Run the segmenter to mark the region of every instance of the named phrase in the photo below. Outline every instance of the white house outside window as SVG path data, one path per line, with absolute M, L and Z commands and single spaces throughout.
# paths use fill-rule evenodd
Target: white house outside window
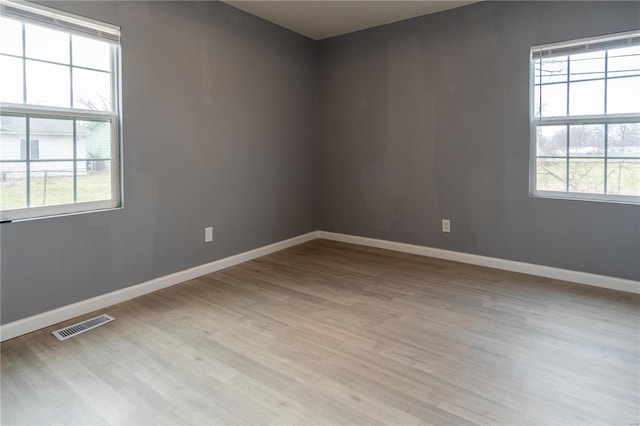
M 121 203 L 120 176 L 120 116 L 119 87 L 120 79 L 119 48 L 120 32 L 118 27 L 30 3 L 0 0 L 0 208 L 2 221 L 119 207 Z
M 534 47 L 531 51 L 532 87 L 532 136 L 531 193 L 537 196 L 637 203 L 640 199 L 640 31 L 585 40 Z

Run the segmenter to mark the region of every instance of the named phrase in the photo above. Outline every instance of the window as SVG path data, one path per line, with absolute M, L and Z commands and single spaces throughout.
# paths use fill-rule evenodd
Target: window
M 533 47 L 531 51 L 532 88 L 531 115 L 532 131 L 531 178 L 531 194 L 537 196 L 640 203 L 640 31 L 586 40 Z
M 0 213 L 3 221 L 112 208 L 121 206 L 120 173 L 120 144 L 119 93 L 120 75 L 119 28 L 114 26 L 30 3 L 0 0 L 0 171 Z

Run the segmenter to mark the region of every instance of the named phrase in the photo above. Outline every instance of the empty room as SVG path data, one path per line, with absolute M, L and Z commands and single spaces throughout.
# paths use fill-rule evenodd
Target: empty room
M 560 425 L 638 425 L 640 421 L 640 1 L 26 1 L 0 0 L 0 424 L 5 425 L 378 425 Z

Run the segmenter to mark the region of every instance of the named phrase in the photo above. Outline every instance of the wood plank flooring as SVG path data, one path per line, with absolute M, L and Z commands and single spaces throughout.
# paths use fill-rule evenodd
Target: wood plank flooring
M 61 343 L 49 334 L 61 324 L 1 344 L 1 424 L 322 424 L 326 425 L 511 424 L 608 424 L 637 425 L 640 420 L 640 300 L 639 296 L 525 275 L 324 240 L 317 240 L 102 310 L 117 320 Z

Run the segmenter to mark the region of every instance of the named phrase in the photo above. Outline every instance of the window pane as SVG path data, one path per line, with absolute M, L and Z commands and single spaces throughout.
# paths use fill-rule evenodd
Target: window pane
M 640 196 L 640 160 L 609 160 L 608 165 L 607 192 L 611 194 L 628 195 Z
M 16 58 L 0 55 L 0 102 L 13 103 L 23 103 L 23 60 L 19 58 Z
M 44 60 L 69 64 L 69 53 L 70 49 L 69 40 L 69 34 L 51 29 L 25 23 L 26 56 L 30 58 Z
M 20 22 L 5 18 L 0 18 L 0 52 L 15 55 L 22 56 L 23 53 L 22 48 L 22 25 Z
M 570 98 L 569 103 L 570 111 L 570 115 L 579 115 L 604 114 L 604 80 L 596 80 L 598 81 L 593 81 L 574 83 L 570 83 Z
M 627 76 L 640 74 L 640 45 L 631 47 L 609 50 L 608 53 L 608 76 L 611 77 Z
M 73 121 L 68 119 L 31 118 L 30 121 L 30 130 L 32 145 L 34 140 L 38 140 L 39 150 L 39 159 L 73 159 Z
M 73 65 L 109 71 L 110 69 L 110 47 L 108 43 L 95 40 L 75 35 L 72 35 L 72 57 Z
M 73 84 L 74 106 L 76 108 L 104 111 L 111 111 L 111 82 L 109 73 L 73 68 Z
M 604 160 L 600 159 L 596 160 L 586 159 L 573 159 L 569 158 L 569 188 L 570 192 L 600 193 L 604 192 Z
M 36 61 L 26 60 L 27 74 L 27 103 L 31 104 L 42 105 L 66 107 L 70 107 L 70 72 L 68 66 L 56 65 Z
M 537 126 L 537 139 L 536 143 L 537 147 L 537 156 L 566 156 L 567 140 L 567 126 Z
M 31 207 L 37 206 L 54 205 L 73 203 L 73 162 L 36 162 L 31 164 L 31 189 Z
M 626 123 L 622 124 L 608 124 L 608 155 L 611 157 L 640 157 L 640 123 Z
M 604 138 L 604 125 L 571 125 L 570 130 L 569 147 L 571 156 L 595 156 L 604 157 L 605 151 Z
M 76 155 L 78 159 L 111 159 L 111 128 L 109 122 L 87 121 L 77 121 L 77 143 L 76 147 L 77 151 Z
M 27 208 L 26 193 L 26 163 L 22 162 L 16 162 L 14 163 L 0 163 L 0 209 L 5 210 L 23 208 Z
M 551 84 L 541 86 L 542 96 L 541 112 L 543 117 L 558 116 L 567 116 L 567 84 Z
M 616 113 L 636 113 L 640 112 L 640 96 L 638 95 L 640 92 L 640 77 L 628 77 L 626 78 L 618 78 L 608 80 L 607 105 L 607 113 L 611 114 Z
M 536 73 L 540 75 L 542 84 L 554 82 L 558 82 L 567 81 L 567 57 L 565 56 L 550 58 L 541 60 L 541 69 L 536 68 Z
M 77 161 L 77 201 L 82 202 L 108 200 L 112 197 L 111 188 L 111 161 L 97 161 L 90 160 L 86 161 Z
M 576 81 L 590 79 L 604 78 L 605 64 L 605 54 L 604 50 L 599 52 L 591 52 L 582 54 L 572 55 L 570 57 L 570 81 Z
M 23 159 L 21 153 L 21 142 L 26 141 L 26 120 L 24 117 L 4 116 L 0 116 L 0 160 L 19 160 Z
M 536 175 L 537 190 L 548 191 L 566 191 L 566 159 L 538 159 L 537 162 L 537 177 Z

